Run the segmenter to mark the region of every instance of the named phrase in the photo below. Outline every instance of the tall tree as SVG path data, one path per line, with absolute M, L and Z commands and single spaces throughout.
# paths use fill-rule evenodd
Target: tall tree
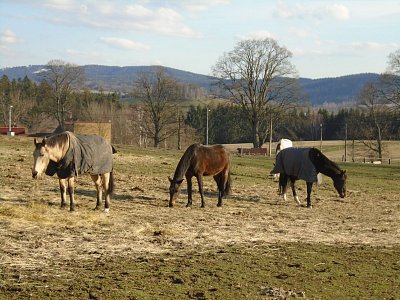
M 219 84 L 228 94 L 234 102 L 240 105 L 246 116 L 252 131 L 252 140 L 254 147 L 261 147 L 266 140 L 270 121 L 274 111 L 273 106 L 282 107 L 294 102 L 299 94 L 294 91 L 298 88 L 297 81 L 297 73 L 295 67 L 290 63 L 291 52 L 284 47 L 279 46 L 274 39 L 267 38 L 262 40 L 251 39 L 238 42 L 235 48 L 231 51 L 222 55 L 213 68 L 213 75 L 219 78 Z
M 149 72 L 140 74 L 134 84 L 133 94 L 143 102 L 145 110 L 145 115 L 143 118 L 143 125 L 146 130 L 147 135 L 154 140 L 154 147 L 159 147 L 160 143 L 166 139 L 177 131 L 177 127 L 171 125 L 177 122 L 177 114 L 176 103 L 180 98 L 180 89 L 177 81 L 173 78 L 166 75 L 165 70 L 161 67 L 155 67 Z
M 400 110 L 400 49 L 389 55 L 389 58 L 387 72 L 381 75 L 380 86 L 380 90 L 382 94 L 388 103 L 394 104 L 396 108 Z
M 47 113 L 52 116 L 58 121 L 59 126 L 63 131 L 65 128 L 65 122 L 72 101 L 73 92 L 79 88 L 84 79 L 84 69 L 79 66 L 59 60 L 50 60 L 46 66 L 46 70 L 41 73 L 45 82 L 51 87 L 50 98 Z

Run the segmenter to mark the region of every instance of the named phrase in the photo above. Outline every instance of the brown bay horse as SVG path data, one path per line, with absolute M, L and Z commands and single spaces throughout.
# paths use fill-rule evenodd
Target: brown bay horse
M 104 139 L 97 135 L 76 135 L 67 131 L 62 133 L 46 138 L 39 142 L 34 139 L 35 148 L 33 154 L 34 162 L 32 172 L 32 177 L 36 179 L 44 173 L 49 176 L 58 175 L 61 198 L 61 208 L 66 207 L 66 194 L 68 190 L 70 201 L 70 211 L 75 211 L 74 188 L 74 178 L 80 174 L 89 173 L 96 187 L 97 194 L 96 209 L 100 209 L 104 188 L 105 196 L 105 212 L 109 212 L 110 203 L 114 185 L 113 174 L 113 167 L 112 154 L 116 152 L 114 148 Z
M 176 199 L 179 194 L 181 185 L 185 176 L 187 183 L 188 202 L 186 206 L 189 207 L 192 205 L 192 177 L 196 177 L 198 183 L 199 191 L 201 198 L 201 207 L 205 207 L 205 204 L 203 192 L 203 176 L 212 176 L 216 182 L 218 187 L 218 201 L 217 206 L 222 207 L 222 198 L 229 195 L 231 188 L 230 163 L 230 154 L 222 145 L 206 146 L 198 144 L 193 144 L 187 148 L 187 149 L 181 158 L 176 168 L 173 178 L 168 177 L 170 184 L 170 196 L 169 207 L 173 207 Z

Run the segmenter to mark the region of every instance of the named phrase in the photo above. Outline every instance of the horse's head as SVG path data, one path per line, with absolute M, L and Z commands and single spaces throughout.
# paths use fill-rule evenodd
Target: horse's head
M 172 179 L 169 176 L 168 178 L 170 182 L 170 188 L 169 186 L 170 196 L 169 207 L 173 207 L 175 200 L 178 196 L 180 191 L 180 187 L 183 181 L 183 179 L 178 180 Z
M 49 163 L 50 159 L 49 152 L 46 143 L 46 139 L 43 139 L 42 142 L 37 142 L 34 138 L 35 149 L 33 152 L 33 158 L 34 162 L 32 172 L 32 177 L 36 179 L 37 178 L 41 176 L 46 169 Z
M 335 189 L 336 189 L 339 194 L 340 197 L 343 198 L 346 196 L 346 180 L 347 178 L 346 171 L 340 171 L 340 172 L 337 176 L 333 177 L 333 181 Z

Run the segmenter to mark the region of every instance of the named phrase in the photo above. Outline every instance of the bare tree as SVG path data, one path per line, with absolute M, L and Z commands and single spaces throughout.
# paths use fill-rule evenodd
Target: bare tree
M 368 83 L 361 91 L 358 98 L 358 102 L 361 108 L 366 111 L 366 117 L 365 123 L 358 124 L 358 134 L 364 137 L 362 142 L 369 150 L 378 155 L 378 159 L 382 161 L 384 148 L 383 140 L 389 127 L 389 122 L 388 118 L 389 114 L 389 109 L 382 97 L 380 91 L 376 85 L 372 83 Z
M 65 62 L 61 60 L 52 60 L 48 62 L 45 70 L 41 74 L 46 83 L 51 87 L 50 98 L 50 106 L 49 104 L 47 113 L 55 118 L 58 122 L 60 128 L 65 130 L 65 122 L 69 106 L 72 100 L 73 91 L 78 88 L 83 81 L 84 77 L 84 70 L 82 67 Z
M 252 140 L 254 147 L 261 147 L 266 140 L 272 113 L 277 107 L 281 108 L 297 100 L 298 95 L 297 74 L 295 67 L 291 64 L 290 59 L 292 55 L 285 47 L 281 47 L 274 39 L 267 38 L 262 40 L 253 39 L 240 41 L 232 51 L 224 54 L 217 62 L 213 68 L 213 75 L 219 78 L 219 84 L 230 96 L 233 101 L 241 106 L 247 117 L 252 130 Z
M 154 67 L 151 72 L 140 74 L 135 82 L 133 94 L 141 100 L 142 100 L 144 107 L 144 114 L 142 117 L 144 129 L 145 128 L 147 136 L 153 139 L 154 143 L 154 147 L 159 147 L 160 143 L 166 140 L 170 135 L 175 134 L 177 129 L 176 126 L 172 126 L 170 125 L 176 123 L 176 102 L 180 97 L 179 91 L 181 90 L 175 79 L 166 75 L 164 69 L 161 67 Z

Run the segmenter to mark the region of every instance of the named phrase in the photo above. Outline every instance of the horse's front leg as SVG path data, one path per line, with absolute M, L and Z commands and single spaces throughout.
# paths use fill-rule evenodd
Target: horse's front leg
M 312 208 L 311 201 L 312 183 L 313 184 L 312 182 L 308 182 L 306 183 L 307 187 L 307 206 L 308 208 Z
M 75 210 L 74 192 L 74 177 L 70 177 L 67 179 L 68 185 L 68 191 L 70 198 L 70 210 L 71 212 Z
M 67 184 L 65 179 L 60 179 L 59 177 L 59 185 L 61 197 L 61 208 L 65 208 L 66 204 L 66 194 Z
M 201 207 L 204 208 L 205 206 L 205 204 L 203 192 L 203 176 L 204 175 L 200 174 L 196 176 L 197 178 L 198 183 L 199 191 L 201 198 Z
M 100 175 L 90 175 L 95 185 L 96 189 L 96 203 L 95 210 L 99 210 L 101 208 L 102 196 L 102 179 Z
M 187 185 L 188 201 L 186 207 L 191 207 L 192 205 L 192 176 L 188 176 L 188 174 L 186 177 Z

